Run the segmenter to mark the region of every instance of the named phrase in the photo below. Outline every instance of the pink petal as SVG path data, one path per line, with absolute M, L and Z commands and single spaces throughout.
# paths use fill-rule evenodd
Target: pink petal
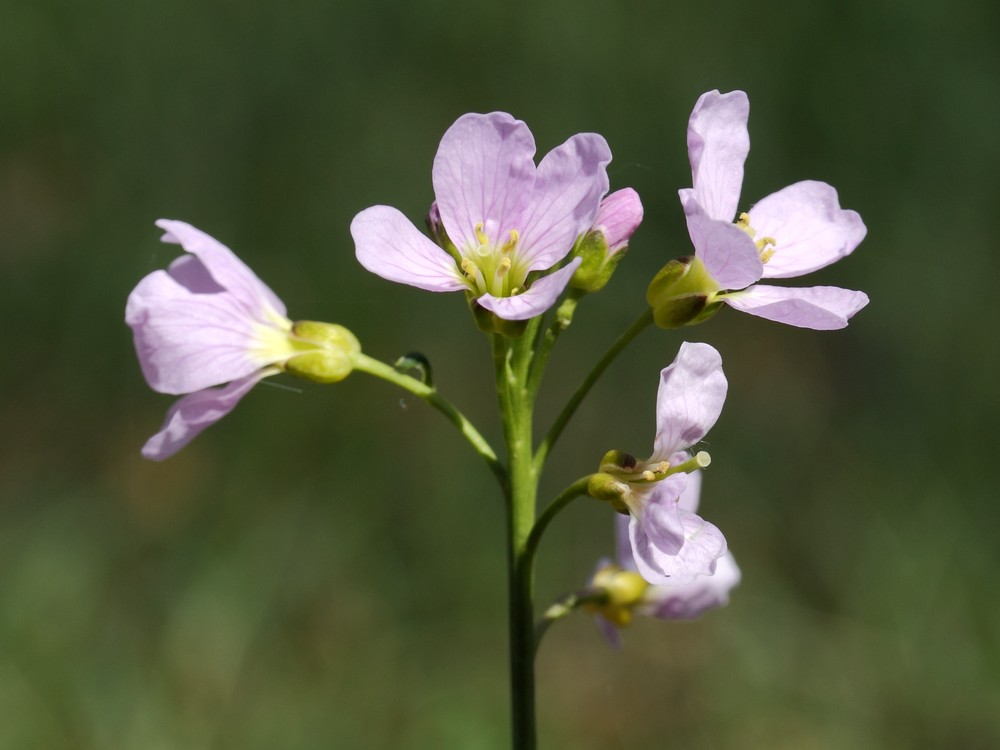
M 869 303 L 868 296 L 863 292 L 825 286 L 802 288 L 789 288 L 766 285 L 755 285 L 742 292 L 725 297 L 724 301 L 735 309 L 767 319 L 799 327 L 817 330 L 833 330 L 845 327 L 851 317 Z
M 691 512 L 679 511 L 684 530 L 685 541 L 678 554 L 669 554 L 658 548 L 644 532 L 640 522 L 633 520 L 630 524 L 630 534 L 635 562 L 638 571 L 646 580 L 655 585 L 668 584 L 688 584 L 699 576 L 712 574 L 716 566 L 716 560 L 726 552 L 726 541 L 719 529 Z
M 731 223 L 736 216 L 743 179 L 744 164 L 750 148 L 747 126 L 749 106 L 748 96 L 740 90 L 721 95 L 717 89 L 702 95 L 694 107 L 688 123 L 687 144 L 693 179 L 693 188 L 698 201 L 711 218 Z
M 657 431 L 651 460 L 668 460 L 671 455 L 700 441 L 717 420 L 725 400 L 728 384 L 722 369 L 721 355 L 709 344 L 684 342 L 681 346 L 674 362 L 662 371 L 657 398 Z
M 482 223 L 486 235 L 495 243 L 501 244 L 508 239 L 510 229 L 521 229 L 523 215 L 530 201 L 535 180 L 534 139 L 527 126 L 507 113 L 496 112 L 488 114 L 467 114 L 458 119 L 443 136 L 433 163 L 432 178 L 436 199 L 447 234 L 461 251 L 480 245 L 475 233 L 476 224 Z
M 202 431 L 229 413 L 263 376 L 273 374 L 277 370 L 266 370 L 230 383 L 222 388 L 211 388 L 195 392 L 181 398 L 170 407 L 160 430 L 147 441 L 142 449 L 142 455 L 149 459 L 160 461 L 172 456 L 191 441 Z
M 602 196 L 607 192 L 609 183 L 606 168 L 611 159 L 611 152 L 604 138 L 597 134 L 586 133 L 575 135 L 546 155 L 538 166 L 534 191 L 521 231 L 519 257 L 533 270 L 547 270 L 568 254 L 579 236 L 591 228 L 597 215 Z
M 239 298 L 227 292 L 209 294 L 192 292 L 163 270 L 151 273 L 141 280 L 129 296 L 126 307 L 126 322 L 131 328 L 140 365 L 150 387 L 160 392 L 175 394 L 187 393 L 245 377 L 271 362 L 253 353 L 257 345 L 256 330 L 260 325 L 250 315 Z
M 693 513 L 697 512 L 700 502 L 700 498 L 702 482 L 702 471 L 695 471 L 688 474 L 688 482 L 680 496 L 678 506 L 682 509 Z M 688 458 L 688 453 L 683 453 L 679 455 L 679 462 L 682 462 Z M 675 458 L 671 458 L 671 463 L 675 462 Z
M 593 228 L 603 233 L 609 255 L 613 254 L 625 246 L 642 221 L 643 215 L 643 207 L 638 194 L 631 188 L 624 188 L 608 195 L 601 202 Z
M 582 258 L 575 258 L 564 267 L 531 283 L 530 287 L 524 292 L 511 297 L 496 297 L 486 293 L 477 299 L 478 304 L 502 318 L 508 320 L 527 320 L 543 313 L 553 305 L 566 287 L 573 273 L 582 262 Z
M 262 322 L 268 320 L 272 311 L 283 318 L 286 314 L 285 306 L 269 287 L 263 282 L 228 248 L 207 234 L 182 221 L 159 219 L 155 225 L 164 230 L 163 242 L 179 244 L 187 251 L 198 258 L 216 282 L 240 301 Z
M 397 209 L 386 206 L 373 206 L 359 213 L 351 223 L 351 232 L 355 242 L 357 259 L 366 269 L 388 280 L 435 292 L 454 291 L 467 288 L 453 258 L 426 237 Z
M 727 552 L 717 560 L 715 571 L 712 575 L 701 575 L 682 585 L 669 584 L 653 586 L 648 589 L 641 609 L 645 614 L 662 619 L 695 619 L 708 610 L 724 606 L 728 603 L 730 590 L 740 583 L 741 573 L 731 553 Z
M 731 222 L 712 219 L 703 210 L 693 197 L 693 191 L 681 189 L 680 196 L 686 212 L 689 234 L 698 257 L 721 289 L 739 290 L 759 280 L 764 270 L 757 247 L 747 233 Z
M 775 252 L 764 266 L 763 278 L 785 278 L 799 276 L 824 267 L 850 254 L 864 238 L 867 230 L 858 213 L 840 208 L 836 190 L 825 182 L 803 181 L 787 187 L 765 198 L 754 205 L 750 212 L 750 223 L 757 233 L 757 238 L 770 237 L 776 239 Z

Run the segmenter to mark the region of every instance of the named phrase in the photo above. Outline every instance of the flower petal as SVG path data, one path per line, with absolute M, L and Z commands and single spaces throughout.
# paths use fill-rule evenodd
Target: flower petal
M 679 516 L 683 525 L 685 541 L 677 554 L 668 554 L 654 544 L 645 532 L 641 523 L 633 518 L 629 528 L 634 558 L 638 572 L 649 582 L 655 585 L 668 584 L 679 585 L 689 583 L 699 576 L 712 574 L 716 566 L 716 560 L 726 552 L 726 540 L 719 529 L 692 513 L 680 509 Z
M 799 276 L 824 267 L 850 254 L 865 237 L 867 229 L 856 211 L 841 209 L 836 190 L 827 183 L 803 180 L 768 196 L 754 205 L 750 212 L 750 223 L 757 233 L 757 238 L 770 237 L 776 240 L 775 251 L 763 268 L 763 278 L 785 278 Z
M 668 460 L 671 455 L 700 441 L 717 420 L 725 400 L 728 384 L 722 369 L 721 355 L 709 344 L 684 342 L 681 346 L 674 362 L 661 371 L 657 400 L 657 431 L 651 460 Z
M 182 221 L 161 219 L 155 222 L 157 226 L 165 231 L 161 241 L 181 245 L 184 250 L 198 258 L 216 282 L 246 306 L 249 311 L 262 322 L 267 322 L 275 316 L 286 317 L 285 306 L 269 287 L 262 281 L 228 248 L 207 234 Z
M 704 264 L 709 273 L 722 289 L 739 290 L 759 280 L 764 271 L 759 252 L 754 242 L 747 233 L 731 222 L 712 219 L 704 211 L 694 197 L 693 191 L 687 189 L 679 191 L 686 214 L 688 231 L 697 256 Z
M 195 392 L 181 398 L 170 407 L 160 430 L 147 441 L 142 449 L 142 455 L 149 459 L 160 461 L 172 456 L 191 441 L 202 431 L 229 413 L 260 379 L 278 371 L 271 369 L 258 372 L 251 376 L 234 381 L 222 388 L 209 388 Z
M 357 260 L 369 271 L 388 280 L 435 292 L 454 291 L 467 288 L 455 263 L 447 253 L 428 239 L 397 209 L 386 206 L 373 206 L 357 214 L 351 224 L 351 232 L 355 242 Z
M 475 231 L 476 225 L 482 223 L 484 232 L 494 242 L 502 244 L 507 238 L 511 229 L 521 229 L 523 215 L 530 201 L 535 180 L 534 139 L 526 124 L 503 112 L 494 112 L 489 114 L 467 114 L 459 118 L 444 134 L 433 163 L 432 180 L 436 199 L 447 234 L 461 251 L 480 246 Z
M 485 293 L 475 301 L 501 318 L 508 320 L 527 320 L 541 314 L 550 308 L 559 297 L 567 285 L 573 273 L 581 264 L 582 258 L 575 258 L 562 268 L 531 283 L 530 287 L 522 293 L 509 297 L 497 297 Z
M 624 188 L 608 195 L 601 201 L 593 228 L 603 233 L 609 256 L 626 246 L 630 238 L 643 220 L 643 207 L 637 192 L 631 188 Z
M 689 119 L 687 138 L 688 153 L 692 171 L 694 191 L 698 201 L 711 218 L 731 223 L 736 216 L 742 184 L 744 165 L 750 146 L 747 125 L 749 113 L 748 95 L 739 90 L 722 95 L 717 89 L 701 95 Z
M 833 330 L 845 327 L 852 316 L 868 304 L 869 298 L 865 293 L 835 287 L 823 286 L 804 288 L 789 288 L 766 285 L 755 285 L 744 291 L 724 297 L 724 301 L 735 309 L 767 319 L 799 327 L 817 330 Z
M 717 560 L 714 574 L 699 576 L 688 583 L 680 585 L 672 584 L 653 586 L 648 589 L 640 610 L 645 614 L 662 619 L 695 619 L 708 610 L 726 605 L 729 600 L 729 592 L 741 581 L 741 573 L 731 553 L 727 552 Z
M 592 133 L 576 134 L 546 155 L 538 165 L 534 190 L 528 212 L 521 227 L 519 258 L 532 270 L 547 270 L 568 254 L 579 236 L 591 228 L 597 215 L 602 197 L 608 190 L 609 182 L 605 168 L 612 158 L 609 146 L 602 136 Z
M 250 316 L 241 301 L 230 293 L 194 293 L 180 283 L 169 272 L 160 270 L 152 273 L 141 280 L 128 297 L 125 321 L 131 328 L 140 365 L 150 387 L 159 392 L 175 394 L 187 393 L 245 377 L 274 362 L 260 346 L 259 332 L 266 327 Z
M 682 509 L 691 512 L 697 512 L 700 502 L 700 498 L 702 482 L 702 472 L 699 470 L 688 474 L 688 482 L 680 496 L 678 506 Z M 671 457 L 671 463 L 682 462 L 688 458 L 688 453 L 681 453 L 676 459 Z

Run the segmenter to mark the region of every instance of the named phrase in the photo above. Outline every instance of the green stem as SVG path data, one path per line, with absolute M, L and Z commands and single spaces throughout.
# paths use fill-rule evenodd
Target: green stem
M 635 337 L 653 322 L 652 309 L 647 309 L 619 338 L 600 359 L 575 392 L 555 420 L 537 450 L 534 459 L 535 471 L 540 471 L 548 455 L 579 406 L 594 385 L 607 368 Z
M 536 744 L 534 683 L 533 567 L 528 542 L 534 523 L 537 485 L 537 476 L 534 470 L 532 436 L 533 396 L 526 387 L 527 370 L 532 347 L 521 342 L 512 342 L 495 335 L 493 344 L 495 372 L 505 439 L 508 448 L 510 477 L 507 504 L 510 672 L 512 719 L 512 745 L 515 750 L 535 750 Z
M 503 488 L 507 488 L 508 480 L 507 472 L 500 462 L 491 446 L 464 414 L 434 388 L 415 378 L 399 371 L 387 364 L 363 354 L 358 354 L 354 369 L 380 378 L 396 385 L 414 394 L 442 413 L 447 419 L 455 425 L 477 453 L 482 457 Z
M 542 537 L 545 531 L 553 519 L 575 498 L 586 494 L 589 483 L 592 475 L 588 475 L 579 479 L 569 486 L 547 506 L 534 524 L 528 537 L 525 552 L 529 566 L 533 564 L 535 555 Z

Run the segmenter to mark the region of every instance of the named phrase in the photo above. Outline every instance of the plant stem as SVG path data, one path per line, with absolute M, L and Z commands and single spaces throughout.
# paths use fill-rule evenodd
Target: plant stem
M 396 385 L 412 393 L 422 399 L 440 412 L 455 425 L 477 453 L 482 457 L 502 487 L 506 490 L 508 483 L 507 471 L 498 459 L 494 450 L 468 418 L 434 388 L 415 378 L 399 371 L 385 363 L 360 353 L 355 364 L 355 369 L 373 375 Z
M 652 309 L 647 309 L 619 338 L 600 359 L 569 400 L 553 423 L 545 437 L 539 446 L 534 458 L 535 471 L 540 471 L 548 455 L 579 406 L 594 385 L 607 368 L 635 337 L 653 322 Z

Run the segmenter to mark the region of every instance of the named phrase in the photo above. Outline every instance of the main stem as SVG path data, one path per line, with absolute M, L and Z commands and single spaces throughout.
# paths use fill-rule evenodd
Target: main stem
M 531 347 L 523 344 L 529 337 L 513 342 L 494 336 L 494 355 L 498 392 L 505 437 L 509 454 L 509 477 L 507 509 L 510 667 L 512 722 L 512 747 L 516 750 L 536 750 L 534 667 L 533 557 L 528 542 L 535 519 L 537 479 L 533 461 L 532 429 L 533 395 L 527 387 L 527 369 L 530 364 Z

